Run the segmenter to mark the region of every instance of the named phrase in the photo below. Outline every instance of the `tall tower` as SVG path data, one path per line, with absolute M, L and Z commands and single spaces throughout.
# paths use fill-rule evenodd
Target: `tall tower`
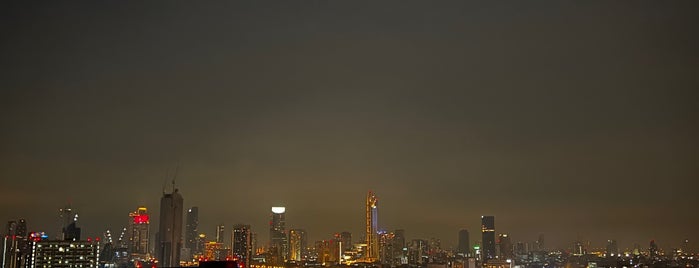
M 494 216 L 482 216 L 482 238 L 483 260 L 486 261 L 495 258 L 496 254 L 495 231 L 495 223 Z
M 461 229 L 458 234 L 458 249 L 457 247 L 458 253 L 464 254 L 462 255 L 466 256 L 469 256 L 470 252 L 470 248 L 469 233 L 467 229 Z
M 225 243 L 225 236 L 224 238 L 225 232 L 225 225 L 223 224 L 219 224 L 221 225 L 217 225 L 216 230 L 216 242 L 219 243 Z
M 304 258 L 303 256 L 306 250 L 307 244 L 307 239 L 305 230 L 299 229 L 291 229 L 289 232 L 289 246 L 290 260 L 298 262 L 302 261 Z
M 239 224 L 234 226 L 232 234 L 232 252 L 233 256 L 239 258 L 245 266 L 247 266 L 252 255 L 253 251 L 252 239 L 252 235 L 250 225 L 245 225 Z
M 182 246 L 182 234 L 183 212 L 183 199 L 176 188 L 175 188 L 172 193 L 163 193 L 163 197 L 161 198 L 160 209 L 159 239 L 157 247 L 157 258 L 159 261 L 161 267 L 175 267 L 179 266 L 180 257 L 180 253 Z
M 270 246 L 276 249 L 282 260 L 288 260 L 289 253 L 288 248 L 288 240 L 286 235 L 285 224 L 285 207 L 272 207 L 271 212 L 272 210 L 270 225 Z
M 149 260 L 149 215 L 146 207 L 140 207 L 135 211 L 128 214 L 132 219 L 129 226 L 129 250 L 133 258 L 139 260 Z
M 379 256 L 378 235 L 378 220 L 377 203 L 378 199 L 372 191 L 369 191 L 367 195 L 366 204 L 366 238 L 367 250 L 365 258 L 365 262 L 376 262 Z
M 198 254 L 202 253 L 202 249 L 198 245 L 198 240 L 199 236 L 198 229 L 198 207 L 195 206 L 188 209 L 186 215 L 185 240 L 185 247 L 189 249 L 192 254 Z

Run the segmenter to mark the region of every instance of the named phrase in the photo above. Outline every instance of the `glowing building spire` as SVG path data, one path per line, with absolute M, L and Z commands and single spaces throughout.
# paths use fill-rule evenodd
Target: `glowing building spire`
M 378 242 L 378 226 L 377 222 L 378 218 L 377 211 L 377 203 L 378 199 L 372 191 L 369 191 L 367 195 L 366 204 L 366 239 L 367 249 L 366 254 L 364 258 L 366 262 L 377 262 L 379 253 Z

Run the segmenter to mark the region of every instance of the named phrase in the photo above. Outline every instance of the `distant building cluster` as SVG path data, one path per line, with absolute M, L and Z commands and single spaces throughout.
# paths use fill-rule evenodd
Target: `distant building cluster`
M 9 220 L 3 237 L 2 268 L 94 267 L 117 268 L 193 267 L 225 261 L 234 262 L 241 268 L 322 267 L 346 267 L 353 266 L 370 267 L 441 268 L 588 267 L 699 267 L 696 254 L 689 251 L 689 240 L 685 240 L 680 246 L 667 251 L 660 248 L 655 241 L 650 241 L 647 248 L 635 245 L 633 249 L 621 250 L 616 240 L 608 239 L 605 248 L 595 249 L 587 242 L 581 240 L 572 242 L 570 248 L 562 249 L 547 248 L 543 233 L 533 243 L 514 240 L 509 234 L 496 232 L 495 216 L 481 216 L 481 240 L 473 241 L 468 229 L 458 230 L 455 249 L 445 248 L 439 239 L 407 239 L 405 229 L 387 231 L 379 227 L 378 198 L 371 190 L 367 193 L 365 205 L 365 232 L 356 240 L 350 232 L 337 232 L 325 240 L 309 241 L 306 229 L 286 229 L 286 207 L 272 206 L 269 216 L 269 241 L 258 245 L 257 236 L 249 224 L 217 225 L 214 236 L 209 237 L 199 230 L 199 207 L 183 208 L 184 200 L 174 184 L 170 192 L 163 191 L 160 205 L 159 225 L 151 242 L 150 214 L 144 205 L 129 213 L 128 225 L 117 235 L 110 230 L 105 231 L 103 237 L 83 238 L 78 223 L 78 215 L 69 205 L 59 209 L 57 229 L 53 238 L 45 232 L 29 232 L 25 219 Z

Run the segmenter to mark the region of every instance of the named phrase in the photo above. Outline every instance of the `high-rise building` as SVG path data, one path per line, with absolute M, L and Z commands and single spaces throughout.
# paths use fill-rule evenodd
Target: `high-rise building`
M 28 234 L 27 229 L 27 224 L 25 219 L 19 219 L 16 226 L 16 235 L 25 239 L 26 239 Z
M 237 258 L 246 266 L 248 265 L 251 258 L 253 254 L 252 235 L 250 225 L 237 224 L 233 227 L 232 234 L 232 245 L 231 247 L 233 256 Z
M 291 229 L 289 232 L 289 260 L 299 262 L 305 259 L 305 255 L 307 246 L 307 236 L 305 230 L 299 229 Z
M 365 237 L 367 246 L 367 250 L 364 259 L 365 262 L 374 262 L 378 261 L 379 257 L 378 220 L 378 199 L 372 191 L 369 191 L 367 195 L 366 202 L 366 232 Z
M 95 241 L 53 241 L 45 240 L 43 241 L 33 241 L 31 247 L 31 257 L 27 266 L 28 268 L 49 267 L 99 267 L 99 242 Z
M 171 193 L 163 193 L 160 204 L 159 241 L 157 247 L 157 258 L 161 267 L 175 267 L 179 266 L 181 247 L 182 249 L 182 234 L 183 212 L 183 198 L 175 187 Z
M 203 248 L 200 247 L 198 242 L 199 238 L 198 225 L 198 207 L 195 206 L 188 209 L 186 215 L 185 238 L 185 246 L 190 249 L 190 253 L 195 254 L 200 254 L 203 252 Z
M 499 257 L 504 260 L 511 259 L 514 257 L 513 251 L 513 247 L 510 236 L 507 234 L 499 234 L 498 237 L 499 253 L 500 251 Z
M 393 261 L 398 265 L 407 264 L 407 250 L 405 240 L 405 230 L 401 229 L 394 230 L 393 247 L 394 251 L 393 255 L 395 260 Z
M 469 233 L 467 229 L 461 229 L 458 234 L 458 242 L 457 253 L 459 253 L 466 257 L 470 256 L 470 248 Z
M 494 216 L 482 216 L 482 250 L 483 258 L 482 256 L 483 261 L 487 261 L 496 257 L 495 225 L 495 221 Z
M 343 250 L 351 250 L 353 246 L 352 243 L 352 237 L 350 232 L 345 231 L 340 233 L 340 239 L 342 243 Z
M 539 234 L 539 236 L 536 242 L 536 250 L 541 251 L 545 251 L 544 234 L 542 233 L 543 234 Z
M 146 207 L 139 207 L 136 211 L 129 213 L 131 220 L 129 226 L 129 241 L 128 248 L 133 259 L 140 260 L 149 260 L 149 222 L 150 218 Z
M 387 265 L 392 267 L 397 266 L 395 263 L 395 258 L 394 256 L 395 252 L 394 248 L 395 244 L 394 241 L 395 237 L 395 233 L 389 232 L 379 232 L 379 259 L 381 264 Z
M 77 227 L 78 215 L 79 214 L 75 214 L 74 216 L 74 220 L 64 228 L 62 230 L 63 236 L 63 240 L 68 241 L 78 241 L 80 240 L 81 232 L 81 228 Z
M 428 245 L 428 241 L 421 239 L 413 239 L 408 248 L 408 264 L 412 266 L 421 266 L 427 263 L 429 258 L 428 253 L 429 249 Z
M 606 256 L 611 257 L 617 257 L 620 255 L 618 245 L 616 240 L 609 240 L 607 241 L 606 252 Z
M 659 248 L 655 241 L 656 240 L 651 240 L 650 243 L 649 249 L 649 253 L 651 260 L 655 260 L 659 255 Z
M 270 247 L 275 248 L 278 255 L 279 259 L 284 261 L 288 260 L 289 253 L 288 246 L 288 241 L 285 228 L 285 207 L 272 207 L 272 211 L 270 225 Z
M 63 208 L 59 208 L 59 222 L 58 226 L 59 226 L 56 239 L 59 240 L 65 240 L 65 237 L 64 230 L 71 224 L 74 219 L 74 215 L 72 209 L 70 206 L 71 205 L 67 205 Z
M 224 234 L 225 236 L 225 228 L 224 224 L 219 224 L 221 225 L 217 225 L 216 230 L 216 242 L 220 243 L 224 243 L 225 241 Z

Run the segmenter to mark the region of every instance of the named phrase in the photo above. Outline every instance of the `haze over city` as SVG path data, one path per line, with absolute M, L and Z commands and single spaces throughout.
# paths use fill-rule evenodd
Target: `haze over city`
M 32 229 L 56 234 L 58 209 L 69 203 L 79 214 L 84 237 L 100 237 L 106 229 L 119 230 L 128 224 L 130 212 L 143 205 L 157 216 L 163 189 L 175 178 L 186 208 L 199 206 L 200 231 L 212 235 L 218 225 L 250 224 L 261 242 L 267 241 L 271 206 L 286 206 L 286 228 L 305 228 L 311 241 L 325 239 L 346 230 L 360 237 L 365 227 L 365 197 L 369 189 L 379 198 L 379 230 L 405 229 L 407 238 L 439 238 L 446 247 L 456 247 L 458 230 L 470 229 L 472 242 L 480 240 L 481 215 L 495 215 L 497 232 L 506 232 L 517 241 L 534 241 L 542 232 L 551 247 L 570 248 L 575 240 L 589 241 L 597 248 L 614 238 L 623 249 L 655 239 L 661 247 L 677 247 L 687 238 L 697 250 L 699 154 L 699 41 L 697 1 L 649 2 L 605 1 L 481 2 L 355 1 L 313 1 L 194 3 L 126 2 L 0 3 L 0 222 L 24 217 Z

